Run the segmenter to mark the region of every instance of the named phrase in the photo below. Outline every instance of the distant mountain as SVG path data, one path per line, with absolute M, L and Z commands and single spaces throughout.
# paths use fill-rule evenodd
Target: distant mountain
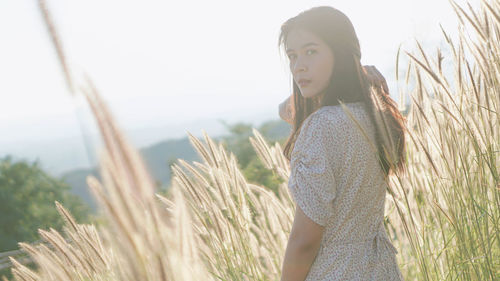
M 196 161 L 200 162 L 201 160 L 186 135 L 184 138 L 165 140 L 139 150 L 151 175 L 158 185 L 165 189 L 170 186 L 171 174 L 169 166 L 179 158 L 184 160 L 189 163 Z M 92 175 L 101 180 L 99 170 L 95 167 L 91 169 L 78 169 L 67 172 L 62 175 L 62 179 L 72 187 L 72 192 L 78 195 L 95 210 L 96 203 L 87 185 L 85 180 L 88 175 Z M 281 120 L 276 121 L 271 121 L 263 123 L 257 130 L 263 134 L 264 138 L 272 144 L 278 140 L 287 137 L 290 132 L 290 125 Z M 211 137 L 214 141 L 219 142 L 222 138 L 231 136 L 223 136 L 219 137 Z M 205 140 L 198 138 L 203 142 Z
M 139 150 L 139 151 L 143 158 L 146 166 L 154 180 L 161 186 L 169 185 L 170 181 L 170 173 L 169 164 L 179 158 L 189 161 L 200 160 L 190 144 L 187 137 L 181 139 L 169 140 L 163 141 L 154 145 Z M 94 209 L 96 208 L 96 203 L 86 183 L 86 178 L 88 175 L 92 175 L 101 180 L 100 172 L 97 167 L 90 169 L 78 169 L 64 173 L 61 179 L 70 185 L 74 194 L 78 195 Z
M 83 201 L 87 203 L 91 207 L 92 211 L 96 209 L 96 201 L 92 195 L 90 190 L 86 183 L 86 177 L 91 175 L 97 178 L 101 181 L 100 174 L 95 167 L 94 169 L 80 169 L 72 171 L 66 173 L 62 176 L 62 180 L 68 184 L 71 188 L 71 192 L 81 197 Z
M 16 159 L 31 161 L 39 160 L 42 168 L 48 173 L 55 177 L 59 177 L 68 172 L 80 169 L 89 169 L 97 164 L 96 156 L 94 152 L 95 148 L 102 146 L 99 133 L 97 132 L 97 128 L 92 128 L 91 132 L 86 132 L 85 138 L 80 135 L 68 136 L 53 138 L 50 137 L 50 132 L 47 132 L 48 135 L 41 137 L 34 136 L 9 142 L 8 138 L 0 138 L 0 156 L 11 155 Z M 218 120 L 207 118 L 203 120 L 191 121 L 182 121 L 173 124 L 136 128 L 130 128 L 124 127 L 122 129 L 127 138 L 136 147 L 146 147 L 167 139 L 186 137 L 186 128 L 195 135 L 198 135 L 202 128 L 212 137 L 229 133 Z M 87 154 L 86 145 L 90 147 L 91 155 Z M 27 126 L 26 130 L 33 130 Z M 61 130 L 65 130 L 64 126 Z

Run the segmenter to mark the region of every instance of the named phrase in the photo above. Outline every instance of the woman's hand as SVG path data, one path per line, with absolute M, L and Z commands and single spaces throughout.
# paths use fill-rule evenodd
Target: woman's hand
M 369 81 L 373 86 L 377 88 L 382 87 L 384 91 L 388 94 L 389 90 L 385 79 L 381 73 L 377 70 L 375 66 L 371 65 L 367 66 L 363 66 L 363 71 L 366 75 Z
M 293 115 L 292 106 L 291 96 L 289 96 L 286 100 L 279 105 L 279 116 L 285 121 L 290 124 L 292 124 Z

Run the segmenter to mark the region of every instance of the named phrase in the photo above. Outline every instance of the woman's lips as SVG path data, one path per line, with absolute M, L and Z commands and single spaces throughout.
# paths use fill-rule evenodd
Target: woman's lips
M 308 80 L 302 79 L 298 81 L 298 84 L 301 86 L 305 86 L 307 85 L 312 81 Z

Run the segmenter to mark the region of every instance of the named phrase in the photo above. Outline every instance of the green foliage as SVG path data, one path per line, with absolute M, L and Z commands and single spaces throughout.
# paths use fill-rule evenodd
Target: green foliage
M 279 184 L 283 182 L 283 181 L 277 174 L 272 171 L 268 169 L 263 165 L 261 160 L 254 157 L 250 162 L 242 171 L 245 177 L 249 182 L 263 186 L 264 186 L 274 192 L 276 196 L 279 196 L 278 189 Z
M 40 168 L 38 162 L 31 164 L 23 161 L 15 163 L 12 162 L 11 157 L 8 156 L 0 160 L 0 215 L 0 252 L 18 249 L 17 242 L 33 242 L 40 239 L 39 235 L 37 231 L 39 228 L 46 229 L 52 228 L 60 230 L 63 224 L 63 220 L 57 211 L 55 205 L 56 200 L 69 210 L 78 222 L 83 223 L 88 222 L 89 208 L 75 195 L 69 193 L 70 188 L 66 183 L 47 174 Z
M 238 160 L 238 163 L 246 179 L 250 182 L 257 185 L 264 186 L 268 188 L 278 195 L 277 191 L 279 184 L 281 184 L 283 180 L 272 171 L 268 169 L 262 164 L 248 138 L 253 135 L 252 128 L 254 127 L 250 124 L 238 123 L 231 125 L 224 123 L 231 134 L 228 136 L 222 138 L 221 141 L 226 150 L 232 152 Z M 276 122 L 273 121 L 262 124 L 257 130 L 264 136 L 266 140 L 270 140 L 270 144 L 278 140 L 282 146 L 284 142 L 284 138 L 278 139 L 279 137 L 272 134 L 279 130 L 283 131 L 287 129 L 282 125 L 286 122 L 282 121 Z
M 252 159 L 257 157 L 257 156 L 250 142 L 249 143 L 249 138 L 252 134 L 252 125 L 243 123 L 238 123 L 233 125 L 227 125 L 230 135 L 222 138 L 223 146 L 229 151 L 233 152 L 238 160 L 240 167 L 243 168 L 247 166 L 252 160 Z

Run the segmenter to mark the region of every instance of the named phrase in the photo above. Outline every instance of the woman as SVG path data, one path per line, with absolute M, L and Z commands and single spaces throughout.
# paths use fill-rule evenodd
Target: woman
M 405 120 L 390 97 L 384 78 L 374 67 L 362 67 L 360 63 L 361 55 L 359 42 L 351 22 L 342 12 L 331 7 L 323 6 L 309 9 L 288 20 L 282 25 L 278 45 L 285 47 L 293 80 L 293 95 L 280 106 L 280 116 L 292 124 L 292 133 L 285 144 L 284 155 L 290 162 L 291 173 L 289 178 L 288 187 L 297 207 L 283 262 L 281 281 L 304 280 L 314 281 L 327 280 L 403 280 L 396 258 L 397 251 L 389 239 L 384 227 L 384 209 L 388 176 L 397 171 L 404 172 L 405 138 Z

